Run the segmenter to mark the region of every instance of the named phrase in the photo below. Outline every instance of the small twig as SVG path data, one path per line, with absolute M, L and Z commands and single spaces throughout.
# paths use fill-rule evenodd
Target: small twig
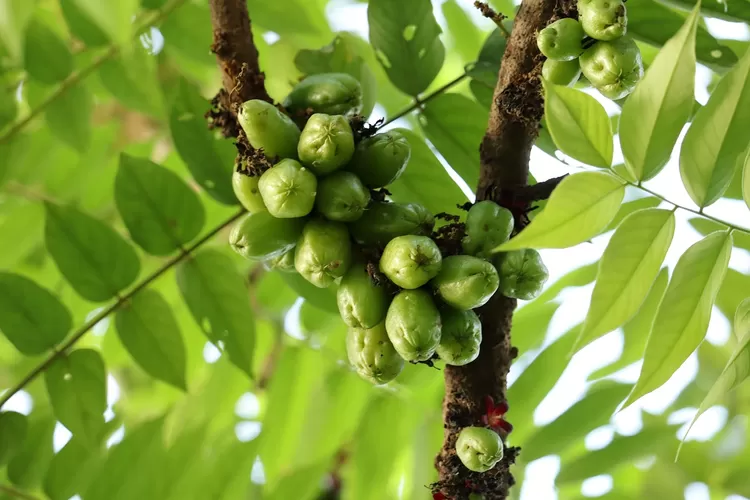
M 657 197 L 679 209 L 692 213 L 699 216 L 713 221 L 730 229 L 750 234 L 750 228 L 744 228 L 730 223 L 707 214 L 702 209 L 698 210 L 695 210 L 685 206 L 681 205 L 669 200 L 662 195 L 642 186 L 640 183 L 636 184 L 626 180 L 627 179 L 619 178 L 624 182 L 631 186 Z
M 474 6 L 480 11 L 483 16 L 492 20 L 502 32 L 506 39 L 510 38 L 510 33 L 502 22 L 508 17 L 501 13 L 494 11 L 487 3 L 479 1 L 475 1 Z
M 516 200 L 520 201 L 529 202 L 545 200 L 549 199 L 553 191 L 568 174 L 563 175 L 563 176 L 552 178 L 536 184 L 522 187 L 516 194 Z
M 6 404 L 13 396 L 42 373 L 59 357 L 69 349 L 98 323 L 117 310 L 133 297 L 190 255 L 196 250 L 211 239 L 223 229 L 234 222 L 245 213 L 243 209 L 222 222 L 203 237 L 178 254 L 168 260 L 159 268 L 140 282 L 132 289 L 108 307 L 101 311 L 77 330 L 62 344 L 54 348 L 47 358 L 36 367 L 11 389 L 6 392 L 0 400 L 0 408 Z
M 464 73 L 437 89 L 433 92 L 425 97 L 420 99 L 415 99 L 415 102 L 409 107 L 401 111 L 378 126 L 378 130 L 415 110 L 462 81 L 464 79 L 469 76 L 468 73 Z
M 0 492 L 1 492 L 11 497 L 16 498 L 27 500 L 40 500 L 34 496 L 7 485 L 0 485 Z

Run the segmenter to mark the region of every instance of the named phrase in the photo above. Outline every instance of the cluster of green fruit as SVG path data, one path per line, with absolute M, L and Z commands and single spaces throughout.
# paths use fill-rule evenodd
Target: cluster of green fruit
M 555 21 L 538 33 L 537 42 L 539 49 L 547 59 L 544 63 L 542 73 L 545 80 L 558 85 L 571 86 L 577 82 L 581 74 L 604 96 L 614 100 L 621 99 L 630 94 L 643 76 L 644 70 L 640 50 L 632 38 L 626 35 L 627 27 L 627 13 L 624 0 L 577 0 L 578 19 L 565 18 Z
M 360 376 L 379 385 L 391 381 L 401 372 L 405 362 L 429 361 L 436 355 L 450 365 L 464 365 L 478 358 L 481 340 L 481 322 L 473 310 L 485 304 L 498 289 L 506 296 L 529 300 L 537 296 L 547 278 L 547 270 L 536 250 L 526 250 L 495 255 L 490 251 L 509 238 L 515 225 L 511 212 L 491 201 L 478 202 L 469 209 L 461 242 L 462 255 L 443 255 L 433 236 L 437 219 L 421 204 L 387 202 L 387 191 L 380 190 L 401 176 L 410 158 L 410 144 L 396 129 L 361 139 L 357 144 L 349 119 L 361 111 L 360 83 L 346 74 L 326 74 L 309 77 L 298 84 L 283 104 L 293 117 L 302 112 L 310 114 L 301 131 L 293 120 L 266 101 L 253 100 L 243 103 L 237 117 L 250 145 L 275 163 L 260 175 L 239 166 L 233 174 L 233 186 L 238 199 L 249 212 L 234 226 L 229 239 L 234 250 L 251 260 L 264 262 L 267 267 L 284 272 L 296 272 L 317 288 L 337 287 L 337 303 L 342 318 L 349 328 L 346 341 L 349 360 Z

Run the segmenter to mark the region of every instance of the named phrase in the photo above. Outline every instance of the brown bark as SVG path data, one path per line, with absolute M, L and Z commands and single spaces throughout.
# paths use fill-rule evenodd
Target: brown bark
M 536 44 L 537 32 L 559 17 L 575 16 L 575 2 L 571 0 L 524 0 L 517 14 L 502 62 L 486 132 L 480 147 L 481 172 L 476 194 L 478 200 L 492 199 L 513 211 L 519 230 L 523 226 L 531 197 L 540 194 L 549 196 L 554 183 L 548 183 L 538 190 L 546 193 L 528 193 L 527 183 L 530 152 L 538 135 L 539 123 L 543 114 L 543 100 L 540 77 L 543 58 Z M 435 460 L 440 479 L 432 489 L 450 499 L 467 499 L 472 491 L 483 495 L 484 500 L 505 499 L 515 481 L 509 470 L 520 449 L 508 446 L 502 461 L 492 470 L 482 474 L 472 472 L 463 467 L 455 453 L 455 441 L 461 428 L 473 425 L 482 426 L 482 417 L 486 411 L 484 399 L 489 395 L 496 402 L 504 401 L 507 387 L 506 378 L 516 351 L 511 344 L 511 322 L 516 300 L 497 294 L 478 312 L 482 321 L 483 337 L 480 354 L 477 360 L 463 367 L 447 366 L 445 370 L 445 396 L 443 405 L 445 434 L 443 447 Z M 512 421 L 512 400 L 507 418 Z M 516 421 L 516 426 L 530 424 Z
M 212 115 L 214 126 L 224 129 L 225 135 L 237 137 L 239 131 L 235 123 L 237 107 L 247 100 L 258 98 L 273 103 L 266 90 L 264 73 L 259 69 L 258 52 L 255 46 L 246 1 L 242 0 L 210 0 L 211 19 L 213 28 L 213 43 L 211 47 L 222 73 L 223 88 L 216 97 L 214 104 L 219 110 Z

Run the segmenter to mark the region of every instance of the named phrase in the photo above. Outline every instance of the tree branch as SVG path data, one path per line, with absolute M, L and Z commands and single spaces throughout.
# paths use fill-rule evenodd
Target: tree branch
M 543 58 L 537 47 L 536 34 L 549 23 L 560 17 L 575 16 L 575 0 L 524 0 L 515 19 L 499 72 L 486 132 L 480 147 L 480 178 L 476 193 L 478 200 L 492 199 L 511 209 L 517 221 L 522 222 L 529 203 L 518 203 L 518 198 L 528 194 L 527 182 L 530 153 L 537 136 L 543 112 L 543 101 L 540 79 Z M 480 355 L 474 362 L 462 367 L 445 366 L 445 396 L 443 405 L 445 434 L 443 447 L 435 460 L 440 480 L 432 488 L 451 499 L 467 499 L 472 491 L 481 494 L 485 500 L 505 499 L 515 481 L 510 471 L 519 449 L 508 446 L 503 460 L 492 470 L 482 474 L 468 471 L 455 454 L 455 441 L 462 428 L 473 425 L 482 426 L 482 416 L 485 412 L 484 401 L 488 395 L 496 402 L 505 401 L 508 374 L 512 360 L 518 352 L 511 347 L 511 321 L 517 300 L 497 294 L 478 312 L 482 321 L 483 337 Z M 555 188 L 550 181 L 538 190 Z M 509 417 L 512 421 L 512 401 Z M 517 425 L 529 425 L 520 421 Z
M 169 259 L 160 267 L 140 282 L 126 294 L 119 297 L 117 301 L 102 310 L 73 333 L 68 339 L 58 346 L 37 366 L 12 388 L 5 392 L 0 399 L 0 409 L 16 394 L 43 372 L 59 357 L 72 347 L 98 323 L 119 309 L 138 293 L 146 288 L 164 274 L 186 258 L 221 231 L 235 221 L 245 213 L 244 208 L 228 218 L 215 227 L 200 239 L 173 257 Z
M 254 44 L 250 19 L 248 13 L 246 0 L 210 0 L 211 19 L 213 28 L 213 42 L 211 49 L 216 56 L 219 67 L 222 73 L 223 90 L 219 95 L 220 104 L 236 118 L 236 110 L 243 102 L 252 99 L 258 99 L 273 102 L 265 88 L 265 77 L 259 66 L 257 49 Z

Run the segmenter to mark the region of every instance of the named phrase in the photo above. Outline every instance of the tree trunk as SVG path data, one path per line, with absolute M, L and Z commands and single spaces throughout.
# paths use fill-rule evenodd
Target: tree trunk
M 524 0 L 517 14 L 502 62 L 490 112 L 487 129 L 480 147 L 481 172 L 477 191 L 477 200 L 491 199 L 511 210 L 516 221 L 516 230 L 523 228 L 530 199 L 527 184 L 530 153 L 538 134 L 539 124 L 543 114 L 543 100 L 540 77 L 544 59 L 537 48 L 536 39 L 537 32 L 557 18 L 574 16 L 576 3 L 572 0 Z M 509 469 L 519 452 L 518 448 L 506 447 L 504 459 L 493 469 L 485 473 L 471 472 L 463 466 L 455 453 L 456 438 L 462 428 L 473 425 L 482 426 L 482 416 L 486 413 L 485 400 L 488 395 L 497 403 L 505 400 L 507 385 L 506 381 L 510 366 L 517 353 L 511 344 L 511 323 L 517 300 L 497 294 L 477 312 L 482 322 L 483 339 L 478 359 L 463 367 L 447 366 L 445 370 L 445 395 L 443 406 L 445 436 L 443 446 L 435 461 L 440 477 L 432 489 L 450 499 L 468 499 L 471 492 L 482 493 L 484 500 L 506 499 L 515 481 Z M 517 421 L 515 426 L 531 424 Z M 511 406 L 508 419 L 512 420 L 512 401 Z

